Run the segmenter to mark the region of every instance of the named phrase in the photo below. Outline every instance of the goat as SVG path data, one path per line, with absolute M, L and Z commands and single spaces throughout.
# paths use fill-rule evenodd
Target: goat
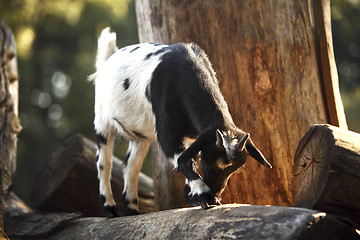
M 138 214 L 138 177 L 143 160 L 152 142 L 158 141 L 165 155 L 173 164 L 175 169 L 181 172 L 186 178 L 184 192 L 186 203 L 190 206 L 199 206 L 206 209 L 215 204 L 220 204 L 218 197 L 226 187 L 229 176 L 245 163 L 248 154 L 264 166 L 271 168 L 272 166 L 255 146 L 247 133 L 235 126 L 223 96 L 220 91 L 216 75 L 208 58 L 204 51 L 195 44 L 180 43 L 172 45 L 146 43 L 129 46 L 120 49 L 116 47 L 116 34 L 105 28 L 98 39 L 98 49 L 96 63 L 96 72 L 88 78 L 95 82 L 95 111 L 94 126 L 96 138 L 98 144 L 97 159 L 100 197 L 106 216 L 118 216 L 110 184 L 112 163 L 111 158 L 115 135 L 119 135 L 130 142 L 125 162 L 123 198 L 124 206 L 124 215 L 131 215 Z M 202 178 L 195 170 L 195 164 L 193 160 L 201 152 Z

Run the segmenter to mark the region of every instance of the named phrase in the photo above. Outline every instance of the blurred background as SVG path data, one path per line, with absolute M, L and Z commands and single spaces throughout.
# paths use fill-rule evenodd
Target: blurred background
M 17 168 L 13 184 L 13 189 L 19 197 L 27 201 L 34 179 L 44 162 L 60 145 L 66 138 L 76 133 L 80 133 L 94 141 L 93 128 L 92 124 L 93 120 L 94 89 L 91 83 L 86 81 L 87 77 L 95 71 L 94 67 L 97 41 L 97 36 L 104 27 L 110 26 L 112 31 L 116 32 L 118 38 L 117 43 L 119 47 L 138 43 L 137 27 L 134 4 L 132 0 L 0 0 L 0 15 L 12 29 L 16 40 L 18 66 L 20 78 L 20 85 L 19 94 L 20 102 L 19 111 L 23 129 L 19 136 Z M 333 0 L 331 4 L 334 47 L 335 56 L 338 69 L 341 94 L 350 131 L 360 132 L 360 0 Z M 118 142 L 114 154 L 123 159 L 128 144 Z M 142 171 L 151 176 L 151 164 L 149 158 L 146 158 Z

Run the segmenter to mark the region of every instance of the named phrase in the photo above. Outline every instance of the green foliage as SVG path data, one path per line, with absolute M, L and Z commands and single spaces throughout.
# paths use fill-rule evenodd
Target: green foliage
M 331 9 L 332 13 L 332 27 L 335 57 L 338 69 L 339 77 L 339 82 L 349 129 L 360 133 L 360 24 L 359 26 L 360 18 L 360 1 L 356 0 L 333 0 Z

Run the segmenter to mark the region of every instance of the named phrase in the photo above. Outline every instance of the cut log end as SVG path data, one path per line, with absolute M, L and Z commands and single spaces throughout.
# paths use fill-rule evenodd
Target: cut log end
M 352 220 L 355 227 L 360 228 L 360 138 L 360 134 L 329 125 L 313 125 L 307 132 L 301 140 L 295 153 L 293 170 L 292 187 L 292 192 L 295 206 L 315 209 L 346 217 Z
M 325 160 L 330 157 L 327 154 L 330 142 L 334 141 L 333 137 L 326 132 L 327 125 L 316 125 L 311 127 L 301 140 L 295 154 L 293 172 L 292 187 L 295 206 L 304 207 L 313 206 L 319 198 L 322 192 L 328 177 L 330 167 L 329 165 L 330 161 Z

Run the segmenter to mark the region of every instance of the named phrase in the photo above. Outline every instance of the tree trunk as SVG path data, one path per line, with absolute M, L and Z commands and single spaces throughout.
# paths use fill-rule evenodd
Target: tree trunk
M 47 211 L 80 212 L 86 216 L 101 216 L 98 186 L 96 162 L 96 144 L 80 135 L 76 135 L 64 141 L 64 144 L 45 164 L 34 183 L 34 186 L 31 192 L 31 201 L 33 206 L 40 210 Z M 143 174 L 140 174 L 138 187 L 139 195 L 139 207 L 141 213 L 146 213 L 154 211 L 154 201 L 153 184 L 151 179 Z M 123 174 L 124 164 L 117 158 L 113 157 L 112 177 L 111 182 L 115 200 L 119 208 L 119 212 L 122 213 Z
M 354 229 L 339 219 L 321 212 L 305 209 L 268 206 L 224 205 L 206 211 L 199 208 L 194 208 L 171 210 L 135 216 L 109 219 L 101 218 L 83 218 L 75 214 L 45 214 L 33 213 L 7 219 L 5 227 L 12 240 L 23 239 L 66 239 L 70 240 L 81 239 L 206 239 L 304 239 L 359 239 L 359 236 Z
M 310 128 L 301 140 L 295 154 L 293 171 L 292 188 L 294 192 L 294 202 L 296 206 L 316 209 L 330 213 L 345 216 L 350 218 L 354 221 L 357 228 L 360 228 L 360 134 L 338 128 L 328 125 L 315 125 Z
M 16 157 L 17 135 L 20 132 L 21 128 L 20 122 L 18 116 L 18 79 L 16 55 L 15 42 L 12 32 L 2 19 L 0 19 L 0 97 L 0 228 L 1 230 L 3 225 L 4 201 L 8 189 L 11 184 L 11 179 L 16 167 Z
M 318 43 L 324 39 L 317 39 L 311 1 L 247 1 L 241 0 L 217 1 L 213 0 L 199 1 L 163 1 L 135 0 L 140 42 L 174 43 L 179 42 L 195 42 L 207 52 L 217 74 L 221 89 L 237 126 L 250 133 L 254 142 L 272 164 L 274 168 L 270 170 L 261 166 L 252 159 L 248 159 L 246 167 L 231 177 L 227 188 L 222 196 L 222 203 L 248 203 L 252 204 L 293 205 L 290 187 L 292 160 L 298 141 L 306 130 L 315 123 L 332 123 L 327 106 L 335 100 L 325 101 L 323 82 L 333 80 L 322 76 L 321 63 L 318 54 Z M 165 173 L 170 167 L 162 167 L 166 161 L 163 154 L 155 154 L 153 161 L 155 193 L 160 202 L 155 203 L 157 208 L 165 209 L 179 206 L 167 204 L 173 202 L 180 204 L 177 200 L 182 197 L 183 179 Z M 337 106 L 342 104 L 340 98 L 333 110 L 332 117 L 339 119 L 344 115 L 343 108 Z M 170 190 L 179 189 L 178 193 L 171 196 L 174 200 L 163 199 L 157 195 Z M 334 123 L 346 128 L 346 123 L 339 121 Z M 332 91 L 338 93 L 337 85 L 334 85 Z M 324 19 L 328 27 L 330 19 Z M 171 178 L 164 182 L 164 178 Z M 331 69 L 337 68 L 334 64 Z M 165 183 L 177 183 L 170 185 Z

